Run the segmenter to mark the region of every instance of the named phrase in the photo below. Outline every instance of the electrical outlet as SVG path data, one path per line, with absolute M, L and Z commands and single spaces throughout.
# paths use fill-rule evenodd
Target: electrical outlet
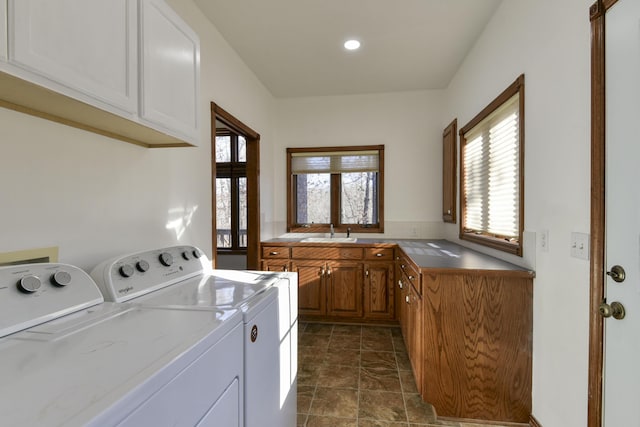
M 549 252 L 549 231 L 547 230 L 542 230 L 538 232 L 539 244 L 540 249 L 545 252 Z
M 589 244 L 590 235 L 586 233 L 571 232 L 571 240 L 570 244 L 571 256 L 577 258 L 587 260 L 589 259 L 589 252 L 590 242 Z

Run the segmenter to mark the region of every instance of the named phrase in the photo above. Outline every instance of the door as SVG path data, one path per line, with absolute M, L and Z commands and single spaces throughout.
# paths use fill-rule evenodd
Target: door
M 637 0 L 620 0 L 606 12 L 605 68 L 606 72 L 606 119 L 605 260 L 605 268 L 611 273 L 615 265 L 622 266 L 625 272 L 624 280 L 619 276 L 615 281 L 612 273 L 605 276 L 605 293 L 607 308 L 618 302 L 624 306 L 627 315 L 621 320 L 609 316 L 604 323 L 604 427 L 640 425 L 640 408 L 637 388 L 640 383 L 640 369 L 637 360 L 640 350 L 640 195 L 637 186 L 640 181 L 640 140 L 637 134 L 637 123 L 640 115 L 640 4 Z
M 393 277 L 394 265 L 391 261 L 387 263 L 375 263 L 365 264 L 364 306 L 365 318 L 372 319 L 394 319 L 393 302 Z
M 325 276 L 326 266 L 324 261 L 293 260 L 291 265 L 293 271 L 298 273 L 298 313 L 301 315 L 326 315 L 326 305 Z
M 363 313 L 363 280 L 362 275 L 363 269 L 361 263 L 339 261 L 341 262 L 327 262 L 326 280 L 327 292 L 327 314 L 333 316 L 362 317 Z

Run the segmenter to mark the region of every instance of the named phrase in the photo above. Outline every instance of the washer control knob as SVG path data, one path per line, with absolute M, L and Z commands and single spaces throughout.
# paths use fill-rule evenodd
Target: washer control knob
M 201 251 L 198 249 L 194 249 L 192 253 L 195 258 L 200 258 L 202 255 Z
M 40 279 L 36 276 L 32 275 L 28 275 L 21 278 L 18 283 L 18 288 L 22 291 L 28 293 L 32 293 L 37 291 L 41 287 L 41 283 Z
M 164 252 L 160 254 L 159 259 L 162 265 L 166 266 L 167 267 L 171 266 L 173 263 L 173 258 L 171 254 L 167 252 Z
M 182 257 L 186 260 L 188 261 L 189 260 L 192 258 L 192 254 L 188 251 L 183 251 L 182 253 Z
M 134 275 L 134 268 L 129 264 L 124 264 L 119 268 L 119 272 L 122 277 L 128 278 Z
M 54 285 L 59 286 L 64 286 L 68 285 L 71 281 L 71 274 L 65 271 L 58 271 L 51 276 L 51 281 Z
M 148 262 L 144 260 L 141 260 L 136 263 L 136 268 L 139 272 L 143 273 L 149 270 L 150 266 Z

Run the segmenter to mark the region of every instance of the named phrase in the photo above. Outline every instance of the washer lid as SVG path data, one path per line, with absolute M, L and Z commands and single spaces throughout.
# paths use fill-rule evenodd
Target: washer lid
M 184 281 L 162 289 L 134 300 L 134 302 L 156 306 L 227 307 L 236 308 L 241 306 L 254 296 L 268 289 L 275 281 L 270 277 L 266 280 L 256 280 L 249 282 L 232 280 L 214 276 L 206 275 Z
M 183 369 L 206 349 L 218 342 L 242 320 L 240 312 L 233 310 L 196 311 L 139 307 L 126 304 L 109 304 L 105 303 L 61 319 L 20 332 L 0 340 L 0 410 L 3 426 L 67 426 L 84 425 L 117 403 L 122 416 L 148 396 L 135 391 L 144 385 L 165 383 Z M 241 354 L 242 349 L 230 349 Z

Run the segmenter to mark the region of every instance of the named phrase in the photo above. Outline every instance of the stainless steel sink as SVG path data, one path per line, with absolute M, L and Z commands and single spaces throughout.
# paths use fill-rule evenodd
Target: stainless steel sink
M 356 243 L 357 238 L 353 237 L 308 237 L 310 238 L 305 238 L 301 240 L 301 242 L 308 243 Z

